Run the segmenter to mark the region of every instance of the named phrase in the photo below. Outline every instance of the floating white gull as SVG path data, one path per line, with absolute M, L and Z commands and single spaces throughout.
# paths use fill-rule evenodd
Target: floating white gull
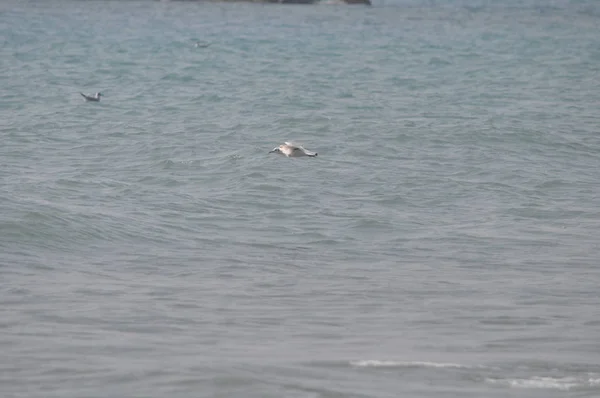
M 85 99 L 86 101 L 90 101 L 99 102 L 102 95 L 99 91 L 92 96 L 89 96 L 82 93 L 80 93 Z
M 315 157 L 318 155 L 316 152 L 312 152 L 307 150 L 303 147 L 289 142 L 285 142 L 284 144 L 280 145 L 269 152 L 270 153 L 279 153 L 284 155 L 287 157 L 300 157 L 304 156 Z

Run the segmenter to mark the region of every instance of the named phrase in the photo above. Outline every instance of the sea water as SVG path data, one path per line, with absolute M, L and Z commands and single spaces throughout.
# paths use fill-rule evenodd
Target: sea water
M 599 397 L 600 389 L 600 6 L 594 1 L 375 1 L 373 7 L 321 4 L 306 6 L 199 2 L 10 0 L 0 3 L 0 396 L 5 397 L 323 397 Z M 267 152 L 285 141 L 297 141 L 320 156 L 292 159 Z M 99 103 L 85 101 L 79 93 L 104 95 Z

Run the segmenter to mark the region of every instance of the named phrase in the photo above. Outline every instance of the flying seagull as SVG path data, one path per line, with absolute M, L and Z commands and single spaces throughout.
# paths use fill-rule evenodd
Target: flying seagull
M 85 99 L 86 101 L 90 101 L 99 102 L 102 95 L 99 91 L 92 96 L 89 96 L 82 93 L 80 93 Z
M 287 157 L 300 157 L 304 156 L 315 157 L 318 155 L 316 152 L 312 152 L 307 150 L 303 147 L 299 145 L 293 144 L 289 142 L 285 142 L 284 144 L 280 145 L 269 152 L 270 153 L 279 153 L 284 155 Z

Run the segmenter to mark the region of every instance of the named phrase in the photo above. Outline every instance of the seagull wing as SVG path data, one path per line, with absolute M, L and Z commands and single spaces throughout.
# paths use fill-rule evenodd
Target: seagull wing
M 284 144 L 292 147 L 298 148 L 302 148 L 303 146 L 300 144 L 296 143 L 292 141 L 293 142 L 286 142 L 288 141 L 284 142 Z

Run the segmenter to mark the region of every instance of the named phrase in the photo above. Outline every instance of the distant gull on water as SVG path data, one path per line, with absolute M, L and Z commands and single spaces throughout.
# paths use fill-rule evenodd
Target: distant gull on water
M 319 154 L 306 150 L 303 146 L 294 144 L 289 142 L 285 142 L 284 144 L 280 145 L 269 152 L 270 153 L 279 153 L 284 155 L 287 157 L 300 157 L 304 156 L 315 157 Z
M 85 99 L 86 101 L 90 101 L 99 102 L 102 95 L 99 91 L 92 96 L 89 96 L 82 93 L 80 93 Z

